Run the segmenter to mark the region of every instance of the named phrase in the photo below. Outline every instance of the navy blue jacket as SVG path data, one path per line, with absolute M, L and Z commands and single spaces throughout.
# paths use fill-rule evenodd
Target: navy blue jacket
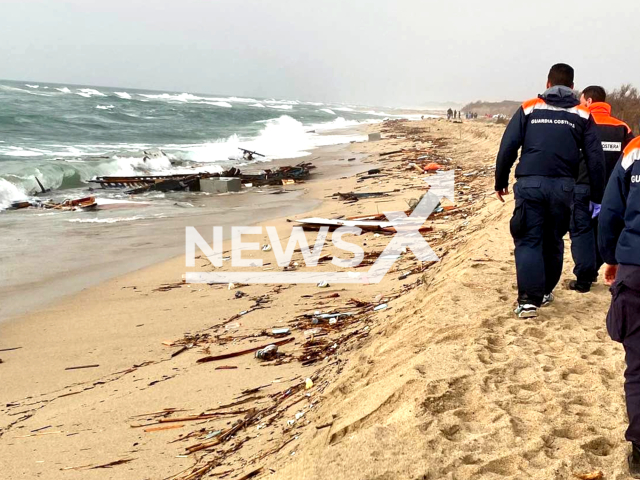
M 606 188 L 599 217 L 598 245 L 603 259 L 608 264 L 640 265 L 640 161 L 640 136 L 629 143 L 613 171 Z
M 567 87 L 557 86 L 549 89 L 537 98 L 523 103 L 509 123 L 503 136 L 496 162 L 495 191 L 502 190 L 508 186 L 510 171 L 518 156 L 518 150 L 522 147 L 521 157 L 515 173 L 517 178 L 528 176 L 569 177 L 577 179 L 582 151 L 584 155 L 590 180 L 592 202 L 600 203 L 605 186 L 604 155 L 593 118 L 588 110 L 580 105 L 572 90 Z

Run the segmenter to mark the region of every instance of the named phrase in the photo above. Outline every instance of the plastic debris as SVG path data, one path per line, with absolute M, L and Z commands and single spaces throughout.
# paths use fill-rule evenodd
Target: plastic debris
M 325 280 L 317 284 L 317 287 L 320 288 L 326 288 L 330 286 L 328 282 Z
M 290 328 L 284 327 L 282 328 L 276 328 L 272 329 L 272 334 L 277 336 L 282 335 L 286 335 L 290 333 Z
M 310 337 L 321 334 L 324 331 L 320 328 L 314 328 L 306 330 L 303 332 L 305 337 Z
M 266 360 L 267 360 L 271 359 L 275 357 L 278 351 L 278 346 L 273 344 L 272 345 L 268 345 L 268 346 L 255 352 L 255 357 L 259 359 Z

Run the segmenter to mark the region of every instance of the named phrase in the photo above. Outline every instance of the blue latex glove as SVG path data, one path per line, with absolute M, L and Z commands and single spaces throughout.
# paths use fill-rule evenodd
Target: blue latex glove
M 590 210 L 592 213 L 592 219 L 595 219 L 599 214 L 601 210 L 601 204 L 597 204 L 592 202 L 590 202 Z

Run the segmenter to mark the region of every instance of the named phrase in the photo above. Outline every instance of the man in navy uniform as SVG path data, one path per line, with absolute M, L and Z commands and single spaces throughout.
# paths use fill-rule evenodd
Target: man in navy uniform
M 598 241 L 601 255 L 606 263 L 604 274 L 606 284 L 611 284 L 612 300 L 607 317 L 607 329 L 612 339 L 623 344 L 626 356 L 625 385 L 625 393 L 629 424 L 625 437 L 632 445 L 632 452 L 629 458 L 630 473 L 635 478 L 640 478 L 640 160 L 640 136 L 628 144 L 612 173 L 604 195 L 599 221 L 599 230 Z
M 508 124 L 502 140 L 496 162 L 495 189 L 497 198 L 504 202 L 503 196 L 509 193 L 508 188 L 510 171 L 517 159 L 519 149 L 522 148 L 520 160 L 515 172 L 517 182 L 514 187 L 515 209 L 510 224 L 511 233 L 514 240 L 518 288 L 518 306 L 514 312 L 521 318 L 537 317 L 540 306 L 550 303 L 553 299 L 553 290 L 559 281 L 562 270 L 564 248 L 563 237 L 569 230 L 574 188 L 582 152 L 585 160 L 590 182 L 590 193 L 592 201 L 599 204 L 604 190 L 604 164 L 602 148 L 593 118 L 588 110 L 582 106 L 573 91 L 575 70 L 567 64 L 556 64 L 550 69 L 546 92 L 523 104 Z

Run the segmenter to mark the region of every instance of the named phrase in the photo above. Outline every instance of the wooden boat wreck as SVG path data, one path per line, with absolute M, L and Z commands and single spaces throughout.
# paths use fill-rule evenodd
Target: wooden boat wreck
M 50 208 L 64 210 L 93 210 L 97 209 L 98 205 L 94 196 L 79 199 L 71 200 L 66 200 L 59 204 L 48 204 L 44 203 L 43 206 L 46 208 Z
M 29 201 L 17 201 L 12 203 L 9 209 L 12 210 L 22 209 L 31 207 L 45 209 L 51 209 L 67 211 L 73 211 L 82 210 L 86 211 L 98 209 L 98 204 L 94 196 L 77 199 L 68 199 L 61 202 L 46 201 L 46 202 L 37 201 L 33 202 Z
M 285 166 L 272 169 L 268 169 L 258 173 L 243 173 L 235 167 L 219 173 L 201 172 L 190 174 L 158 175 L 124 176 L 108 176 L 98 177 L 89 181 L 105 188 L 127 188 L 126 193 L 135 194 L 151 191 L 200 191 L 199 180 L 209 178 L 232 177 L 241 179 L 242 183 L 249 183 L 254 186 L 279 185 L 286 183 L 303 181 L 310 176 L 310 171 L 315 167 L 310 163 L 303 163 L 293 166 Z

